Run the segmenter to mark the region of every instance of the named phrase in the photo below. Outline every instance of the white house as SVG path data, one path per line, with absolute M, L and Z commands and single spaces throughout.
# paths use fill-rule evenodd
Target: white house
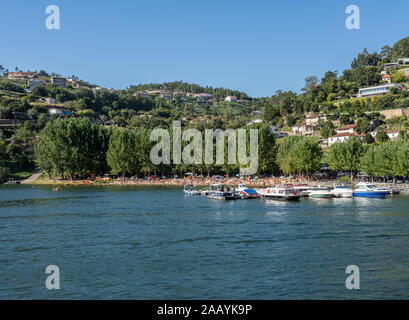
M 319 122 L 319 121 L 324 122 L 327 120 L 326 116 L 324 115 L 311 115 L 306 117 L 306 125 L 309 126 L 317 126 Z
M 44 98 L 40 98 L 40 101 L 51 104 L 55 104 L 56 103 L 56 99 L 55 99 L 51 97 L 42 97 Z
M 391 75 L 388 75 L 386 74 L 382 76 L 382 80 L 389 84 L 391 84 Z
M 399 65 L 409 65 L 409 58 L 400 58 L 402 59 L 398 59 L 397 62 Z
M 354 133 L 340 133 L 328 138 L 328 146 L 331 146 L 332 144 L 340 142 L 340 143 L 348 141 L 350 138 L 356 136 L 356 137 L 360 137 L 358 134 Z
M 378 130 L 371 132 L 371 134 L 376 140 L 376 137 L 377 133 L 382 132 L 386 132 L 390 140 L 394 140 L 398 139 L 400 131 L 398 130 L 387 130 L 385 131 L 381 130 Z
M 302 136 L 312 136 L 314 132 L 313 128 L 311 126 L 303 125 L 299 125 L 292 127 L 292 129 L 293 135 Z
M 347 125 L 343 127 L 336 129 L 335 130 L 337 134 L 351 133 L 351 134 L 355 132 L 354 129 L 356 128 L 356 124 L 351 124 Z
M 237 102 L 237 97 L 233 96 L 227 96 L 225 99 L 226 102 Z
M 72 114 L 72 112 L 61 107 L 49 107 L 48 110 L 49 115 L 54 115 L 65 116 L 63 115 L 71 116 Z
M 387 84 L 383 85 L 364 88 L 360 88 L 358 93 L 358 97 L 364 98 L 365 97 L 370 97 L 375 96 L 388 94 L 389 93 L 391 88 L 394 87 L 399 89 L 403 87 L 402 86 L 398 84 Z

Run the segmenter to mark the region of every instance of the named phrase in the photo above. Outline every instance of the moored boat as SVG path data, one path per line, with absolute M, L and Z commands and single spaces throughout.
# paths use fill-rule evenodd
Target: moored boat
M 379 187 L 375 187 L 377 186 L 373 184 L 368 182 L 362 182 L 357 184 L 356 189 L 353 191 L 354 197 L 360 197 L 381 198 L 385 198 L 388 193 L 389 195 L 389 191 L 385 188 Z
M 211 199 L 220 200 L 234 200 L 236 199 L 235 190 L 229 186 L 227 186 L 223 184 L 212 184 L 210 187 L 209 193 L 208 193 L 207 197 Z
M 327 188 L 319 187 L 313 187 L 315 188 L 310 188 L 307 192 L 309 198 L 332 198 L 333 196 L 332 192 Z
M 296 190 L 300 193 L 300 195 L 304 197 L 308 196 L 308 192 L 310 188 L 307 184 L 299 184 L 297 185 L 293 185 L 292 188 Z
M 275 186 L 277 187 L 267 188 L 265 191 L 262 196 L 264 199 L 283 200 L 298 200 L 301 198 L 301 194 L 296 190 L 292 188 L 283 186 Z
M 353 197 L 353 190 L 348 187 L 348 186 L 341 184 L 336 184 L 332 190 L 331 191 L 334 197 L 343 198 L 349 198 Z
M 184 190 L 183 190 L 185 195 L 193 196 L 194 195 L 201 195 L 201 192 L 199 190 L 195 189 L 194 190 L 195 186 L 196 185 L 189 184 L 184 186 Z
M 252 199 L 259 198 L 260 194 L 254 189 L 250 188 L 248 188 L 248 186 L 244 184 L 239 184 L 238 188 L 236 190 L 236 194 L 241 198 L 248 199 Z

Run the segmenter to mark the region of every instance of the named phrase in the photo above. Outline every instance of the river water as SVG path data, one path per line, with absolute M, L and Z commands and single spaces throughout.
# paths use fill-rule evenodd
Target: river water
M 59 192 L 53 192 L 51 186 L 1 186 L 0 191 L 0 299 L 346 299 L 409 299 L 409 197 L 396 196 L 385 199 L 305 199 L 294 203 L 260 200 L 216 201 L 200 196 L 186 197 L 178 188 L 108 187 L 65 187 Z M 357 265 L 360 271 L 360 290 L 348 290 L 344 284 L 348 276 L 345 272 L 347 265 Z M 45 271 L 48 265 L 57 265 L 60 271 L 60 290 L 47 290 L 45 284 L 48 275 Z

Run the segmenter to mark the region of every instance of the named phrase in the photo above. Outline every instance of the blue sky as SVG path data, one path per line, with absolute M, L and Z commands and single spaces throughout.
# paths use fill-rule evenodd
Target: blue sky
M 182 80 L 188 82 L 241 90 L 253 96 L 270 96 L 278 89 L 299 91 L 303 86 L 305 77 L 311 75 L 321 76 L 328 70 L 336 70 L 340 73 L 349 66 L 353 58 L 366 47 L 371 52 L 409 35 L 409 1 L 403 0 L 380 1 L 376 0 L 313 0 L 225 1 L 221 0 L 191 1 L 85 0 L 15 0 L 0 2 L 1 17 L 0 22 L 0 64 L 12 69 L 16 66 L 22 69 L 53 71 L 67 76 L 74 74 L 84 80 L 104 86 L 121 89 L 133 84 Z M 358 5 L 361 12 L 361 30 L 347 30 L 345 26 L 346 7 L 351 4 Z M 49 30 L 45 28 L 46 7 L 53 4 L 58 5 L 61 11 L 61 30 Z

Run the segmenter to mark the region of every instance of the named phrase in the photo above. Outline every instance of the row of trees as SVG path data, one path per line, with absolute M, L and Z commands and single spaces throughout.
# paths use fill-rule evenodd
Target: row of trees
M 59 119 L 49 122 L 37 137 L 35 145 L 35 158 L 37 165 L 51 177 L 55 176 L 75 178 L 80 177 L 88 177 L 91 172 L 100 175 L 109 172 L 124 177 L 128 175 L 146 176 L 152 173 L 159 174 L 182 174 L 188 171 L 215 174 L 223 173 L 232 174 L 239 172 L 240 164 L 228 164 L 228 138 L 224 140 L 225 158 L 225 164 L 195 164 L 182 164 L 174 165 L 171 152 L 171 164 L 162 164 L 156 165 L 151 162 L 150 153 L 156 142 L 150 141 L 151 130 L 142 128 L 135 130 L 129 130 L 114 128 L 109 129 L 93 124 L 86 118 L 72 119 Z M 347 142 L 334 144 L 328 149 L 327 157 L 330 168 L 335 171 L 347 171 L 354 173 L 361 171 L 374 176 L 382 176 L 386 175 L 401 176 L 409 175 L 409 141 L 401 139 L 395 142 L 390 141 L 371 145 L 362 143 L 358 137 L 352 137 Z M 263 123 L 246 129 L 258 128 L 258 174 L 277 174 L 281 172 L 288 174 L 300 173 L 302 177 L 308 178 L 309 174 L 319 170 L 323 162 L 324 153 L 316 138 L 310 137 L 289 136 L 277 141 L 271 131 L 268 124 Z M 185 141 L 182 144 L 182 149 L 191 141 Z M 214 151 L 216 151 L 216 141 L 214 141 Z
M 356 137 L 352 137 L 347 142 L 334 144 L 329 148 L 328 155 L 328 159 L 329 165 L 332 170 L 348 171 L 352 174 L 361 171 L 372 176 L 409 176 L 409 140 L 388 141 L 383 143 L 370 145 L 364 144 Z
M 151 162 L 150 155 L 152 148 L 157 142 L 149 140 L 153 129 L 140 128 L 133 130 L 121 129 L 114 127 L 107 129 L 105 127 L 93 124 L 86 118 L 77 118 L 64 119 L 60 118 L 49 122 L 37 137 L 34 148 L 36 165 L 48 174 L 50 178 L 54 176 L 75 178 L 80 177 L 88 177 L 91 172 L 100 175 L 110 172 L 123 177 L 127 175 L 145 176 L 152 173 L 159 174 L 182 174 L 188 171 L 207 173 L 225 173 L 230 174 L 239 172 L 240 164 L 228 164 L 228 138 L 225 139 L 225 164 L 204 164 L 204 158 L 201 164 L 162 164 L 156 165 Z M 248 130 L 257 128 L 259 141 L 259 160 L 258 173 L 272 174 L 278 172 L 276 161 L 277 147 L 275 137 L 271 132 L 269 125 L 261 124 L 245 128 Z M 183 149 L 190 141 L 182 141 Z M 216 139 L 214 139 L 214 146 L 213 150 L 216 151 Z M 205 140 L 203 131 L 203 145 Z

